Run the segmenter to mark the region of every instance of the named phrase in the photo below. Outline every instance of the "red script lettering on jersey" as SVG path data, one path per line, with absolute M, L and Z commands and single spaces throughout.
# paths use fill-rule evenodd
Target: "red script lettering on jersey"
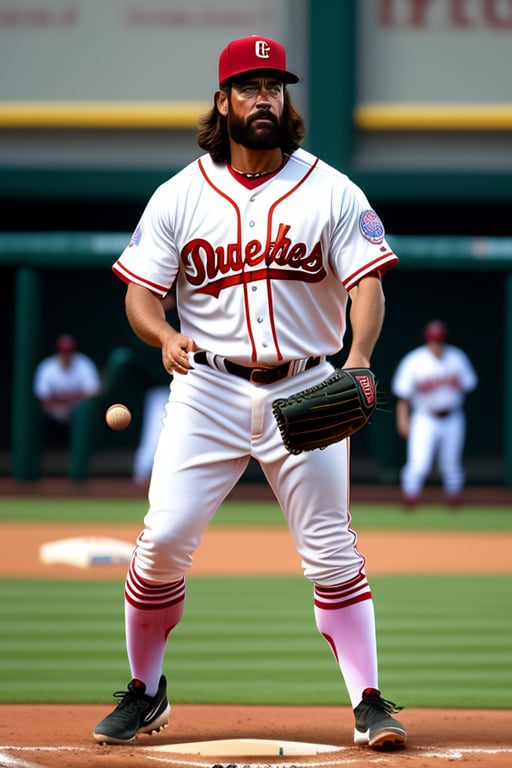
M 459 379 L 456 374 L 448 374 L 438 377 L 433 377 L 416 383 L 416 390 L 421 393 L 427 393 L 435 389 L 446 386 L 457 390 L 461 389 Z
M 224 288 L 263 279 L 300 280 L 307 282 L 318 282 L 325 277 L 326 271 L 323 262 L 321 243 L 317 242 L 309 253 L 306 244 L 302 242 L 294 243 L 286 236 L 291 226 L 280 224 L 276 240 L 265 246 L 258 240 L 249 241 L 243 249 L 239 242 L 215 247 L 209 242 L 201 238 L 193 239 L 184 246 L 181 252 L 181 259 L 185 269 L 185 275 L 190 284 L 198 286 L 199 292 L 217 297 Z M 262 264 L 262 269 L 252 269 Z

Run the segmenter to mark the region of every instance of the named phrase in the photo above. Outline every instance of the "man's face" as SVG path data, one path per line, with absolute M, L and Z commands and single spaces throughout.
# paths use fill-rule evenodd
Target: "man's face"
M 231 89 L 226 95 L 225 103 L 228 129 L 233 141 L 249 149 L 272 149 L 281 145 L 281 120 L 284 102 L 284 84 L 273 76 L 265 75 L 254 75 L 232 83 Z

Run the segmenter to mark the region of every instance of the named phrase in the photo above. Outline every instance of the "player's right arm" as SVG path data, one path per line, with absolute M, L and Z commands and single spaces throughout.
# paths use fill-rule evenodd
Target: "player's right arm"
M 146 288 L 134 283 L 129 283 L 126 294 L 125 305 L 127 317 L 131 327 L 138 337 L 149 345 L 161 348 L 162 352 L 162 363 L 168 373 L 177 373 L 186 374 L 192 367 L 188 360 L 188 353 L 195 351 L 197 347 L 193 339 L 180 333 L 167 322 L 161 298 Z

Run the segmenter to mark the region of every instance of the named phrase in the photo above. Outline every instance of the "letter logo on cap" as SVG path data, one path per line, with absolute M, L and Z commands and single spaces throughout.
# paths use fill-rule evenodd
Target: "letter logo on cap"
M 266 41 L 260 40 L 255 41 L 255 55 L 259 58 L 269 58 L 270 54 L 270 47 Z

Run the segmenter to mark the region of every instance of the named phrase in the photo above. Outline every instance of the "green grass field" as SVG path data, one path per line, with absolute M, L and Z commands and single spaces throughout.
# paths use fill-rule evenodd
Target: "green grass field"
M 454 512 L 448 511 L 445 506 L 421 505 L 412 513 L 406 513 L 399 506 L 390 504 L 372 505 L 352 504 L 352 517 L 357 528 L 427 530 L 512 530 L 512 508 L 493 506 L 468 506 Z M 141 522 L 147 507 L 145 499 L 36 498 L 32 497 L 3 497 L 0 504 L 0 520 L 37 521 L 80 521 L 104 523 L 119 522 Z M 277 504 L 270 502 L 242 501 L 236 502 L 226 502 L 219 510 L 211 525 L 243 525 L 284 526 L 285 522 Z
M 189 703 L 348 704 L 347 694 L 329 647 L 319 635 L 314 622 L 311 585 L 299 574 L 291 577 L 227 578 L 190 576 L 184 620 L 170 637 L 165 666 L 172 701 Z M 511 590 L 512 576 L 435 575 L 378 576 L 371 579 L 377 617 L 381 682 L 384 694 L 405 706 L 428 706 L 506 708 L 512 707 L 512 671 L 510 638 L 512 634 Z M 126 686 L 129 676 L 124 644 L 123 609 L 123 581 L 0 579 L 0 596 L 3 613 L 0 635 L 0 702 L 111 702 L 111 693 Z M 452 514 L 444 508 L 424 507 L 410 516 L 393 507 L 372 508 L 354 504 L 353 517 L 357 528 L 512 530 L 512 510 L 499 508 L 467 508 Z M 2 498 L 0 518 L 4 520 L 34 520 L 139 521 L 145 510 L 145 501 Z M 274 503 L 228 503 L 219 512 L 215 524 L 284 524 Z

